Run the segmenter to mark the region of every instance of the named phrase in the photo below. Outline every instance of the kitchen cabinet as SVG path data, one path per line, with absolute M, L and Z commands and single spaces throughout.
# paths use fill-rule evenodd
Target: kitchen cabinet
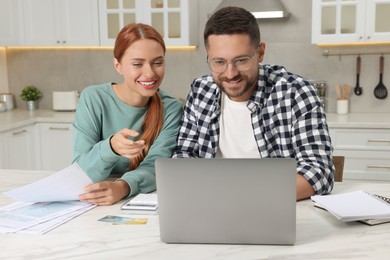
M 99 1 L 100 29 L 100 37 L 101 45 L 106 46 L 114 46 L 115 40 L 118 33 L 124 26 L 130 23 L 144 23 L 152 26 L 162 35 L 167 46 L 189 46 L 198 44 L 198 1 L 190 0 L 104 0 Z
M 377 181 L 383 180 L 390 181 L 390 129 L 380 129 L 348 127 L 334 127 L 330 129 L 330 133 L 334 150 L 334 154 L 345 156 L 344 173 L 344 179 L 359 180 L 373 180 Z
M 3 150 L 2 156 L 3 163 L 2 168 L 13 169 L 25 169 L 32 170 L 39 169 L 37 164 L 37 160 L 39 156 L 36 149 L 38 147 L 36 137 L 36 126 L 33 124 L 25 126 L 16 128 L 0 133 L 2 137 L 1 136 L 3 145 L 2 144 Z
M 24 37 L 23 18 L 21 11 L 21 2 L 18 0 L 0 0 L 0 46 L 16 45 L 20 45 L 24 41 Z
M 390 0 L 317 0 L 313 0 L 312 5 L 312 43 L 322 44 L 331 43 L 360 43 L 383 42 L 390 42 Z
M 97 0 L 23 0 L 24 25 L 25 33 L 25 44 L 28 46 L 99 46 L 99 34 L 98 5 Z
M 62 169 L 70 165 L 72 161 L 73 141 L 73 130 L 72 123 L 38 123 L 39 127 L 40 143 L 40 161 L 42 170 L 53 170 L 57 171 Z

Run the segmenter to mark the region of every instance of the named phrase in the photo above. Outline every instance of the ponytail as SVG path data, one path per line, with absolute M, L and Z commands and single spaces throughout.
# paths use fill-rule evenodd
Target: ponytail
M 136 169 L 143 160 L 148 153 L 151 146 L 158 136 L 163 124 L 163 107 L 162 102 L 159 91 L 157 91 L 154 96 L 150 98 L 148 106 L 148 110 L 146 114 L 141 128 L 143 133 L 140 139 L 145 141 L 146 146 L 142 153 L 137 156 L 131 160 L 130 166 L 130 170 Z

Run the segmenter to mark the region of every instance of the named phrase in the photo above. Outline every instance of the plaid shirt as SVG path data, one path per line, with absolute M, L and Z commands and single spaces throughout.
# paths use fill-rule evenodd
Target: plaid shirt
M 334 168 L 332 156 L 333 150 L 330 139 L 324 110 L 318 97 L 315 89 L 307 80 L 288 72 L 282 66 L 259 65 L 259 78 L 256 89 L 247 104 L 247 108 L 251 111 L 251 121 L 260 156 L 263 157 L 296 158 L 297 164 L 297 172 L 305 177 L 313 187 L 316 194 L 326 194 L 332 190 L 334 179 Z M 221 92 L 211 76 L 208 75 L 197 79 L 192 83 L 191 90 L 187 98 L 178 138 L 178 143 L 173 155 L 174 158 L 198 157 L 203 158 L 214 158 L 218 149 L 219 131 L 219 120 L 221 113 Z

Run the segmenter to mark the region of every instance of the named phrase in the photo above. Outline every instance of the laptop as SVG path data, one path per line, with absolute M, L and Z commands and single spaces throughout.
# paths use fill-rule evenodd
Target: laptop
M 158 202 L 158 210 L 161 241 L 168 243 L 238 244 L 256 244 L 291 245 L 295 243 L 296 235 L 296 160 L 289 158 L 246 159 L 206 159 L 190 158 L 183 159 L 161 158 L 155 161 Z

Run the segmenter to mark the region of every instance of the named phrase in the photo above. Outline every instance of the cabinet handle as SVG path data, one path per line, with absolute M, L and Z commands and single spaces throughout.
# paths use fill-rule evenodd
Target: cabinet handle
M 371 168 L 386 169 L 390 169 L 390 165 L 369 165 L 366 167 Z
M 66 131 L 70 130 L 69 127 L 49 127 L 49 130 L 55 130 Z
M 385 142 L 388 143 L 386 142 L 390 143 L 390 139 L 379 139 L 371 138 L 367 140 L 369 141 L 367 142 Z
M 11 133 L 15 136 L 16 135 L 19 135 L 28 132 L 24 129 L 16 132 Z

